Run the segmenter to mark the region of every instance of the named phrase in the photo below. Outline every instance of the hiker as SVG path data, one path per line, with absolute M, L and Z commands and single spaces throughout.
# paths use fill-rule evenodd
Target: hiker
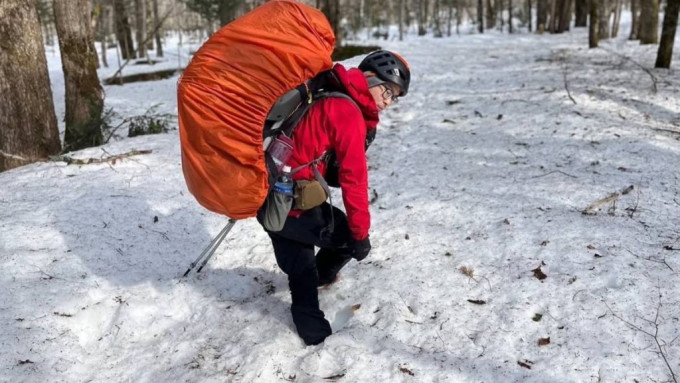
M 326 202 L 307 210 L 291 209 L 281 230 L 276 232 L 268 231 L 279 267 L 287 274 L 292 298 L 291 312 L 298 333 L 307 345 L 319 344 L 333 332 L 319 307 L 318 287 L 334 282 L 341 268 L 353 258 L 361 262 L 371 251 L 369 236 L 370 219 L 368 191 L 368 170 L 365 152 L 375 136 L 380 113 L 408 93 L 410 78 L 410 71 L 407 63 L 395 53 L 382 50 L 369 54 L 357 68 L 347 69 L 338 63 L 332 69 L 334 88 L 350 97 L 326 97 L 313 104 L 297 125 L 292 136 L 294 152 L 286 164 L 294 169 L 315 160 L 325 152 L 329 154 L 315 166 L 327 183 L 341 188 L 347 214 Z M 292 176 L 295 181 L 315 181 L 314 168 L 304 167 Z M 262 208 L 257 219 L 262 223 Z M 315 255 L 315 247 L 321 248 Z

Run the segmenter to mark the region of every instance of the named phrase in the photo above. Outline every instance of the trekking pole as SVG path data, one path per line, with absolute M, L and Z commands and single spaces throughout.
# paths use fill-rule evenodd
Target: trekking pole
M 229 232 L 237 221 L 233 219 L 229 219 L 228 223 L 225 226 L 211 242 L 203 251 L 195 261 L 191 263 L 189 268 L 183 275 L 182 277 L 185 277 L 196 267 L 203 257 L 207 256 L 197 271 L 197 273 L 200 272 L 207 263 L 219 246 Z

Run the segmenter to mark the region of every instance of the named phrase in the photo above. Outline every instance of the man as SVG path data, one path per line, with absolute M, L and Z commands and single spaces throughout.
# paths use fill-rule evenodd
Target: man
M 332 70 L 335 81 L 334 87 L 349 97 L 328 97 L 316 102 L 306 113 L 293 133 L 293 154 L 286 164 L 294 169 L 329 153 L 328 159 L 315 165 L 328 184 L 341 187 L 346 214 L 326 202 L 309 210 L 292 210 L 280 232 L 269 232 L 278 265 L 288 275 L 292 301 L 291 312 L 299 335 L 307 345 L 319 344 L 333 332 L 319 307 L 317 286 L 332 283 L 343 266 L 353 258 L 359 261 L 367 256 L 371 248 L 369 237 L 370 217 L 368 191 L 368 171 L 365 152 L 375 136 L 379 113 L 407 94 L 410 81 L 410 70 L 407 63 L 397 54 L 387 51 L 379 51 L 369 54 L 357 68 L 347 69 L 337 63 Z M 315 180 L 312 167 L 305 167 L 294 175 L 295 180 Z M 314 255 L 314 246 L 321 249 Z

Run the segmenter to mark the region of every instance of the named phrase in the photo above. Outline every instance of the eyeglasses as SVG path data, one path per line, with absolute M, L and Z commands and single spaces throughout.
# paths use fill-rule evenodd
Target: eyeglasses
M 394 96 L 394 91 L 390 88 L 384 85 L 380 85 L 384 90 L 382 94 L 383 99 L 386 100 L 391 100 L 393 104 L 398 102 L 398 96 Z

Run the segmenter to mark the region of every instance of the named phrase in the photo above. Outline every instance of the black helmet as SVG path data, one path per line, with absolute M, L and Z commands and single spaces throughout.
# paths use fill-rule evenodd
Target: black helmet
M 380 50 L 372 53 L 365 57 L 359 65 L 359 69 L 364 72 L 369 71 L 375 73 L 377 77 L 386 82 L 392 83 L 400 87 L 402 91 L 398 96 L 405 96 L 408 92 L 410 80 L 410 70 L 405 60 L 395 53 L 384 50 Z

